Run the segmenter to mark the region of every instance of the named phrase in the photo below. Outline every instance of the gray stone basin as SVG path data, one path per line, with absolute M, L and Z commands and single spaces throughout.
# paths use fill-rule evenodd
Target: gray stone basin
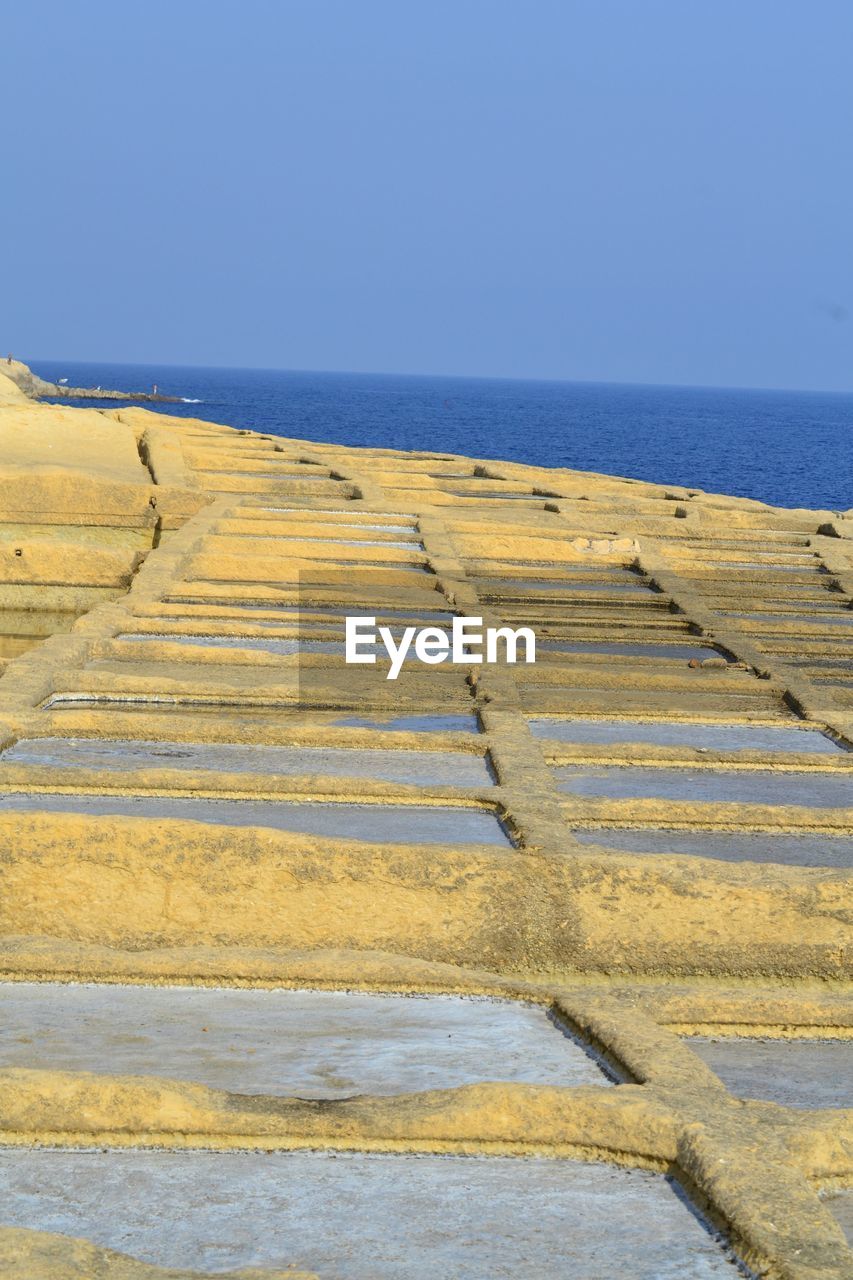
M 332 722 L 337 726 L 365 728 L 388 731 L 427 732 L 481 732 L 476 715 L 459 715 L 445 714 L 427 715 L 419 715 L 397 716 L 386 719 L 375 717 L 348 716 Z
M 326 1280 L 479 1280 L 615 1280 L 710 1280 L 742 1274 L 664 1176 L 646 1171 L 553 1159 L 304 1152 L 270 1154 L 148 1151 L 70 1151 L 48 1150 L 0 1151 L 0 1190 L 5 1224 L 81 1236 L 161 1266 L 226 1270 L 242 1267 L 297 1267 L 316 1271 Z
M 558 787 L 563 792 L 576 795 L 616 799 L 631 798 L 657 798 L 683 802 L 788 805 L 822 808 L 841 808 L 853 806 L 853 770 L 833 773 L 734 769 L 659 768 L 563 765 L 554 769 Z
M 497 580 L 480 581 L 477 585 L 484 596 L 498 596 L 505 597 L 519 591 L 526 593 L 564 591 L 587 594 L 610 593 L 648 593 L 652 589 L 640 581 L 608 580 L 591 582 L 561 579 Z
M 686 1043 L 709 1065 L 732 1092 L 741 1097 L 773 1102 L 792 1107 L 812 1109 L 850 1107 L 853 1103 L 853 1040 L 810 1039 L 716 1038 L 695 1036 L 686 1038 Z
M 747 750 L 760 752 L 835 753 L 845 749 L 818 730 L 790 726 L 763 726 L 746 723 L 718 724 L 653 721 L 566 719 L 540 718 L 530 721 L 531 732 L 537 737 L 576 743 L 606 745 L 635 742 L 667 747 L 684 747 L 724 752 Z
M 836 1191 L 826 1191 L 821 1197 L 827 1208 L 831 1211 L 838 1221 L 850 1245 L 853 1246 L 853 1187 Z
M 546 651 L 582 654 L 586 653 L 618 657 L 635 657 L 652 658 L 687 662 L 692 659 L 700 661 L 710 658 L 721 656 L 719 650 L 709 646 L 682 644 L 631 643 L 576 641 L 553 639 L 539 641 L 538 649 Z
M 492 778 L 485 757 L 461 752 L 409 751 L 323 747 L 281 746 L 118 739 L 46 738 L 21 740 L 1 754 L 2 763 L 81 769 L 134 771 L 144 769 L 209 770 L 279 775 L 322 775 L 382 780 L 407 784 L 457 786 L 474 788 L 492 785 Z
M 301 640 L 289 637 L 261 636 L 244 636 L 228 634 L 215 634 L 205 635 L 177 633 L 157 633 L 139 632 L 119 634 L 116 639 L 121 641 L 177 644 L 203 648 L 248 649 L 284 656 L 295 656 L 301 653 L 336 654 L 343 651 L 341 641 Z
M 98 816 L 108 815 L 182 819 L 228 826 L 259 826 L 323 837 L 394 843 L 486 844 L 509 847 L 511 843 L 499 819 L 490 811 L 459 807 L 381 804 L 373 803 L 261 801 L 151 796 L 119 796 L 72 794 L 41 794 L 5 793 L 0 796 L 0 811 L 77 813 Z
M 733 862 L 751 862 L 840 868 L 853 867 L 853 836 L 825 835 L 812 833 L 768 832 L 745 833 L 737 832 L 599 828 L 586 830 L 575 829 L 572 834 L 578 841 L 636 853 L 682 854 Z
M 360 992 L 13 982 L 0 984 L 0 1066 L 121 1074 L 153 1074 L 237 1092 L 328 1098 L 370 1093 L 382 1095 L 451 1088 L 486 1080 L 548 1085 L 609 1085 L 595 1061 L 538 1005 L 479 997 L 383 995 Z

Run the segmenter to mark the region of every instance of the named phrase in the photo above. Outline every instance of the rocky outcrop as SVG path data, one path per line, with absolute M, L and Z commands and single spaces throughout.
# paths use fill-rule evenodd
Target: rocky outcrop
M 34 399 L 46 398 L 77 399 L 99 399 L 113 401 L 143 401 L 149 403 L 180 403 L 180 398 L 152 392 L 129 392 L 96 388 L 83 388 L 57 384 L 44 380 L 37 375 L 24 363 L 7 357 L 0 365 L 0 371 L 16 385 L 28 397 Z

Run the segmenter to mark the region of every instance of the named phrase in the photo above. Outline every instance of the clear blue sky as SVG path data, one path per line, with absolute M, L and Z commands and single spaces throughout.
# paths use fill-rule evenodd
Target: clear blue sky
M 26 357 L 839 389 L 853 389 L 853 5 L 847 0 L 211 0 L 25 0 L 2 7 L 0 346 Z

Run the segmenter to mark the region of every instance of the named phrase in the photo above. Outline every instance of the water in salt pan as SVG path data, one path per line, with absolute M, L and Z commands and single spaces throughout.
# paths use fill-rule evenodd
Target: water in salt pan
M 551 1018 L 545 1008 L 516 1001 L 446 995 L 414 996 L 315 990 L 248 990 L 222 988 L 17 982 L 0 984 L 0 1066 L 123 1074 L 155 1074 L 233 1091 L 316 1098 L 344 1097 L 359 1093 L 383 1095 L 451 1088 L 487 1080 L 547 1085 L 608 1085 L 608 1080 L 593 1058 Z
M 240 1267 L 300 1268 L 340 1280 L 430 1280 L 442 1276 L 471 1280 L 515 1280 L 520 1276 L 551 1280 L 592 1280 L 620 1276 L 643 1280 L 715 1280 L 741 1273 L 663 1174 L 568 1160 L 315 1152 L 250 1153 L 20 1150 L 0 1153 L 0 1191 L 7 1225 L 82 1236 L 164 1267 L 229 1270 Z
M 135 771 L 142 769 L 209 770 L 278 775 L 322 775 L 380 780 L 414 785 L 481 787 L 493 784 L 486 759 L 481 755 L 458 752 L 416 751 L 300 746 L 254 745 L 235 743 L 203 743 L 168 741 L 47 737 L 20 740 L 1 754 L 5 763 L 73 769 Z
M 236 827 L 257 826 L 316 836 L 388 843 L 416 843 L 452 845 L 473 843 L 509 847 L 511 842 L 498 818 L 491 811 L 449 806 L 401 805 L 375 803 L 258 801 L 130 795 L 103 795 L 8 792 L 0 795 L 0 811 L 77 813 L 95 816 L 120 816 L 180 819 Z
M 283 656 L 294 656 L 302 653 L 339 654 L 342 650 L 341 643 L 336 641 L 304 640 L 288 637 L 243 636 L 226 634 L 197 635 L 199 634 L 139 632 L 119 634 L 115 639 L 137 643 L 166 643 L 217 649 L 255 650 Z
M 629 582 L 621 580 L 588 582 L 560 579 L 496 580 L 481 581 L 478 585 L 482 594 L 507 596 L 519 590 L 525 593 L 538 592 L 573 591 L 585 594 L 650 592 L 651 588 L 639 581 Z
M 348 716 L 334 721 L 335 725 L 343 727 L 354 727 L 390 731 L 425 732 L 481 732 L 477 716 L 471 715 L 435 714 L 437 715 L 419 715 L 397 716 L 384 720 L 377 717 Z
M 662 768 L 563 765 L 554 770 L 559 790 L 575 795 L 616 799 L 651 798 L 700 803 L 729 803 L 801 806 L 819 808 L 844 808 L 853 805 L 853 772 L 785 771 L 724 769 Z
M 531 731 L 536 737 L 576 743 L 608 745 L 618 743 L 638 742 L 667 747 L 685 747 L 723 752 L 746 750 L 761 752 L 834 753 L 844 749 L 821 731 L 799 727 L 754 725 L 749 723 L 715 724 L 666 721 L 592 720 L 577 719 L 569 720 L 542 718 L 530 722 Z
M 720 651 L 710 646 L 675 644 L 599 642 L 563 640 L 542 640 L 537 647 L 543 651 L 583 654 L 599 654 L 604 656 L 652 658 L 687 662 L 693 659 L 700 661 L 710 658 L 720 656 Z
M 730 862 L 774 863 L 784 865 L 845 868 L 853 866 L 853 836 L 810 833 L 773 832 L 683 831 L 658 828 L 625 829 L 603 827 L 594 829 L 574 829 L 572 834 L 578 841 L 636 853 L 685 855 L 703 857 Z
M 718 1038 L 694 1036 L 686 1038 L 686 1043 L 709 1065 L 732 1092 L 741 1097 L 773 1102 L 786 1106 L 811 1109 L 849 1107 L 853 1104 L 853 1040 L 813 1039 L 796 1039 L 786 1040 L 744 1037 Z
M 853 1247 L 853 1188 L 825 1192 L 821 1197 L 826 1207 L 835 1216 L 845 1235 L 848 1243 Z

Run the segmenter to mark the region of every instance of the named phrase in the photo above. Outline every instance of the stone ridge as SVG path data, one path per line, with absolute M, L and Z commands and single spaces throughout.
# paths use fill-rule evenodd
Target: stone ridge
M 853 678 L 849 663 L 853 553 L 849 513 L 778 509 L 758 502 L 601 475 L 444 455 L 321 445 L 128 408 L 94 413 L 32 404 L 4 389 L 0 372 L 0 439 L 20 440 L 0 504 L 0 606 L 10 647 L 0 685 L 0 959 L 3 981 L 117 983 L 116 992 L 166 985 L 483 995 L 543 1007 L 619 1081 L 618 1087 L 542 1086 L 485 1078 L 458 1088 L 309 1100 L 223 1091 L 157 1075 L 72 1072 L 44 1058 L 24 1068 L 0 1061 L 0 1141 L 10 1147 L 258 1151 L 285 1150 L 544 1156 L 668 1172 L 755 1275 L 841 1280 L 853 1262 L 838 1221 L 817 1192 L 853 1187 L 853 1113 L 838 1106 L 789 1106 L 726 1086 L 685 1037 L 812 1044 L 853 1040 L 849 979 Z M 347 668 L 342 655 L 343 615 L 360 610 L 399 626 L 467 614 L 490 626 L 535 627 L 537 664 L 423 668 L 410 663 L 389 683 L 383 666 Z M 0 1230 L 3 1275 L 128 1280 L 197 1276 L 19 1225 Z M 467 786 L 460 761 L 486 761 L 490 774 Z M 28 421 L 35 465 L 24 477 Z M 446 772 L 424 779 L 439 752 Z

